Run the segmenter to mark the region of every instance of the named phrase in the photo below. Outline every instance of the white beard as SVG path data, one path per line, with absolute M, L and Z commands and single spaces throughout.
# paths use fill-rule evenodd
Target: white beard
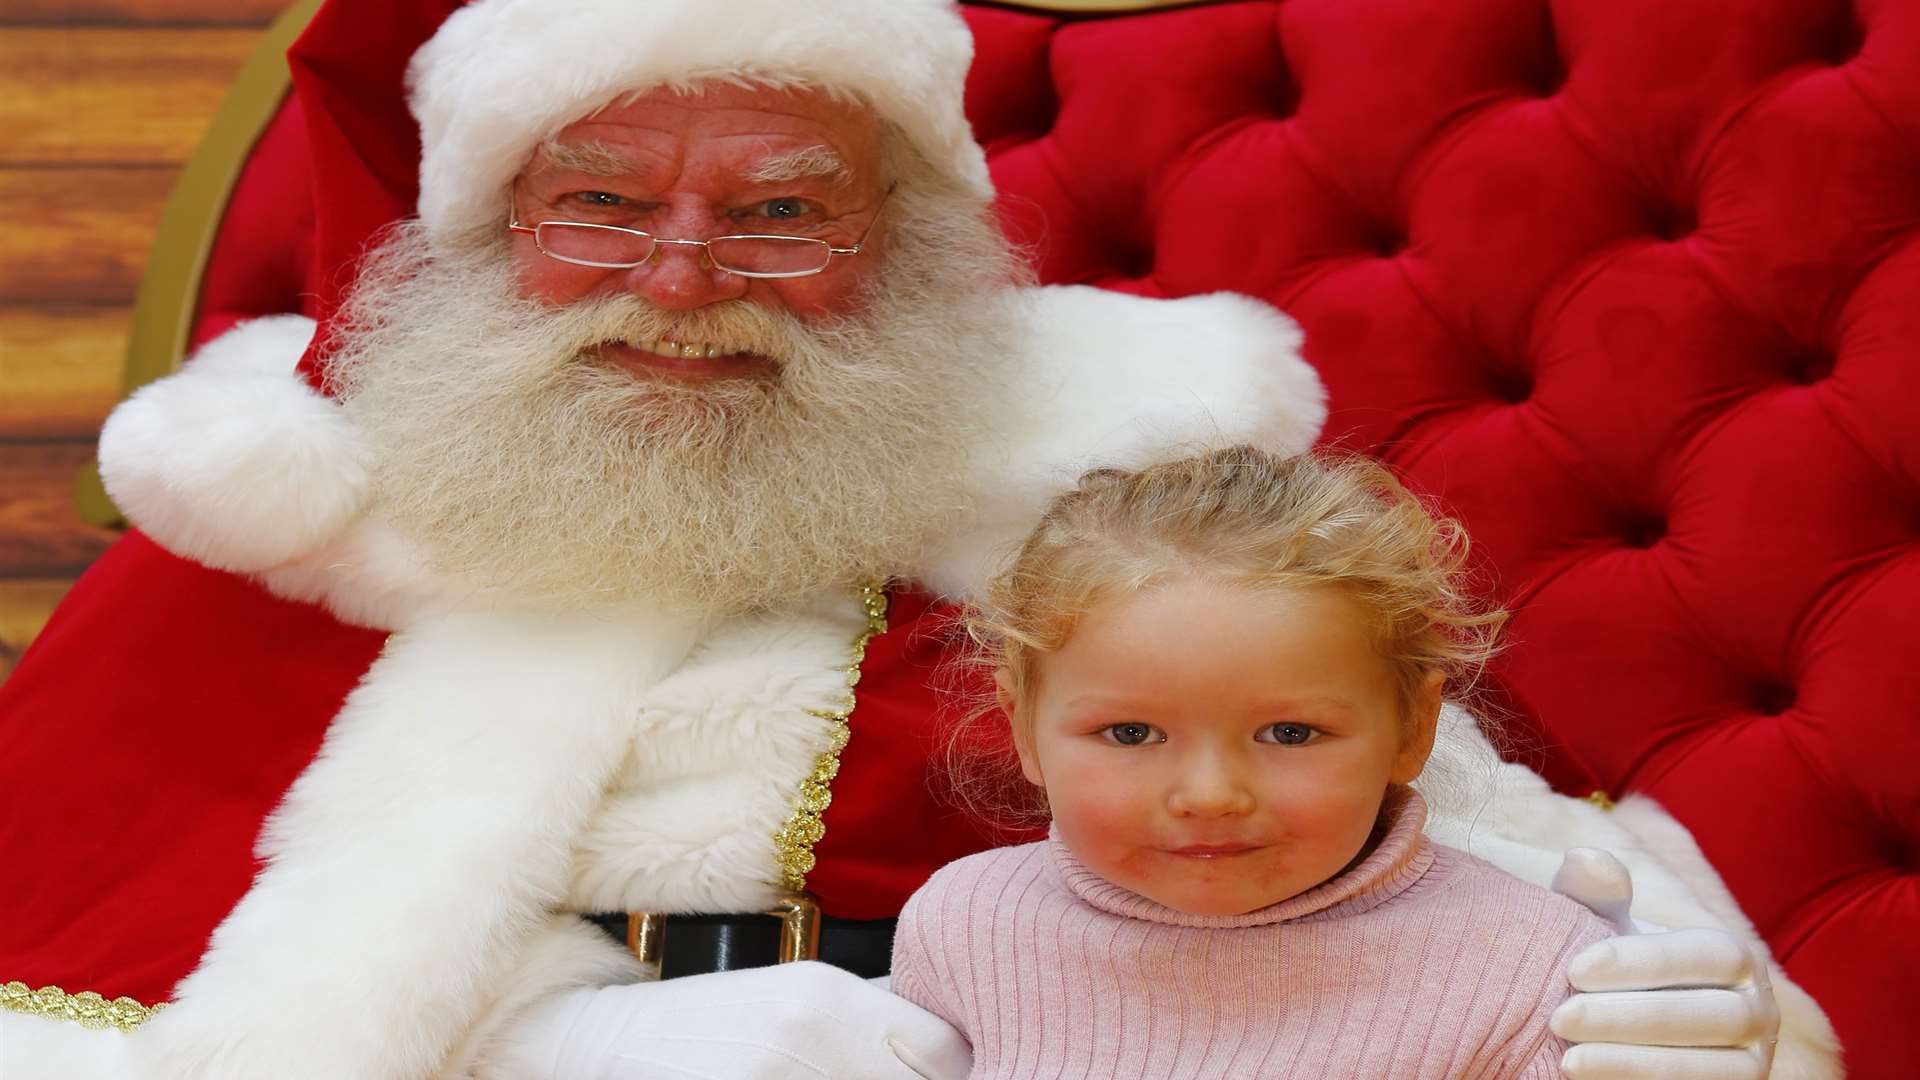
M 955 468 L 1002 395 L 1012 332 L 994 298 L 1018 276 L 1003 241 L 980 214 L 896 195 L 896 225 L 883 270 L 855 316 L 820 325 L 738 301 L 682 313 L 660 311 L 627 294 L 551 308 L 516 296 L 503 242 L 490 240 L 463 251 L 434 250 L 417 228 L 401 228 L 364 265 L 329 371 L 335 390 L 372 447 L 377 507 L 426 551 L 436 568 L 494 592 L 557 607 L 642 598 L 683 610 L 730 613 L 778 607 L 821 589 L 894 576 L 968 510 Z M 725 342 L 777 360 L 776 375 L 689 384 L 637 377 L 590 358 L 592 346 L 605 341 L 639 342 L 670 335 L 679 340 Z

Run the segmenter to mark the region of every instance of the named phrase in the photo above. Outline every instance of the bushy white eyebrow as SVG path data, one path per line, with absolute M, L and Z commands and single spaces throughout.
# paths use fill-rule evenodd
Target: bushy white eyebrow
M 781 183 L 807 178 L 824 178 L 839 186 L 852 181 L 852 171 L 835 151 L 821 144 L 765 158 L 743 175 L 746 180 L 756 183 Z
M 538 156 L 544 163 L 559 168 L 592 176 L 607 177 L 626 176 L 636 171 L 631 161 L 614 148 L 604 143 L 595 141 L 573 144 L 549 140 L 541 146 Z

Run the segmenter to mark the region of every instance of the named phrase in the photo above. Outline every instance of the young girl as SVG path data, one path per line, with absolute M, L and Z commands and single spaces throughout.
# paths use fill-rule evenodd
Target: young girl
M 974 633 L 988 651 L 1024 778 L 1043 792 L 1052 817 L 1050 840 L 971 856 L 940 870 L 902 911 L 894 953 L 892 989 L 955 1024 L 973 1043 L 977 1077 L 1557 1078 L 1564 1045 L 1548 1031 L 1548 1015 L 1570 992 L 1565 972 L 1570 956 L 1614 930 L 1586 908 L 1424 838 L 1425 801 L 1410 787 L 1432 752 L 1443 693 L 1464 688 L 1490 651 L 1502 614 L 1476 611 L 1457 583 L 1466 541 L 1453 521 L 1435 521 L 1382 467 L 1362 460 L 1278 459 L 1244 447 L 1134 472 L 1094 471 L 1054 505 L 973 619 Z

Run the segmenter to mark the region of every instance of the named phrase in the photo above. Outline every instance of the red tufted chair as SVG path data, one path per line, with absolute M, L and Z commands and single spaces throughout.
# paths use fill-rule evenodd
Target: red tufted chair
M 1912 1077 L 1911 1008 L 1895 977 L 1920 970 L 1920 508 L 1920 4 L 1895 0 L 1285 0 L 1256 0 L 1101 19 L 980 6 L 969 13 L 980 47 L 969 96 L 1014 236 L 1034 250 L 1043 278 L 1166 297 L 1229 288 L 1267 299 L 1298 319 L 1333 400 L 1326 442 L 1379 454 L 1467 521 L 1491 588 L 1518 612 L 1494 688 L 1543 772 L 1563 791 L 1650 794 L 1687 825 L 1786 968 L 1831 1014 L 1855 1077 Z M 199 301 L 199 340 L 249 315 L 297 309 L 310 291 L 306 155 L 298 110 L 281 111 L 240 180 Z

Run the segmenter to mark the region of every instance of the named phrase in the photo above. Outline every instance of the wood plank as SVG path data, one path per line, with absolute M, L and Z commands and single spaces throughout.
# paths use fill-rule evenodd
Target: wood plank
M 0 22 L 47 24 L 209 24 L 264 25 L 288 6 L 288 0 L 0 0 Z
M 241 65 L 263 35 L 258 29 L 208 29 L 28 28 L 0 33 L 0 151 L 0 163 L 117 164 L 178 164 L 191 155 Z
M 0 683 L 4 681 L 27 646 L 44 626 L 54 609 L 73 584 L 70 578 L 47 578 L 43 579 L 0 580 Z
M 115 536 L 112 531 L 88 526 L 78 521 L 71 503 L 71 489 L 76 473 L 93 459 L 92 441 L 0 443 L 0 579 L 57 577 L 77 572 L 103 552 Z
M 42 309 L 0 307 L 0 439 L 91 437 L 121 394 L 124 355 L 132 310 L 119 306 L 106 308 Z
M 8 306 L 95 304 L 126 304 L 132 301 L 164 204 L 178 173 L 174 168 L 60 168 L 0 168 L 0 303 Z

